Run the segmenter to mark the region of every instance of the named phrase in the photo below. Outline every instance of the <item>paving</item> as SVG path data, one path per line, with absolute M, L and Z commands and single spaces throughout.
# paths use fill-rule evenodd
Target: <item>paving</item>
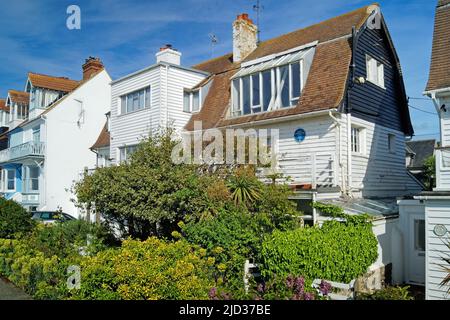
M 20 289 L 15 286 L 10 282 L 0 277 L 0 300 L 31 300 L 31 297 L 24 292 Z

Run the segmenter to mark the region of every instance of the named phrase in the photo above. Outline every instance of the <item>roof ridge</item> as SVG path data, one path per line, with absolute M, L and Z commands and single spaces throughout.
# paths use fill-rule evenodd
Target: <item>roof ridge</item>
M 364 6 L 349 12 L 344 13 L 327 19 L 321 21 L 307 26 L 302 28 L 301 28 L 288 32 L 267 40 L 261 42 L 261 44 L 263 44 L 267 42 L 284 36 L 302 31 L 325 23 L 344 18 L 344 17 L 352 15 L 359 11 L 364 10 L 362 9 L 367 9 L 372 6 L 376 6 L 380 7 L 379 3 L 372 3 L 374 4 Z M 332 39 L 336 39 L 338 38 L 334 38 Z
M 44 76 L 46 77 L 59 79 L 63 80 L 67 80 L 72 81 L 79 82 L 80 80 L 71 79 L 71 78 L 64 76 L 56 76 L 40 73 L 38 73 L 30 71 L 28 73 L 29 76 L 31 74 L 39 76 Z

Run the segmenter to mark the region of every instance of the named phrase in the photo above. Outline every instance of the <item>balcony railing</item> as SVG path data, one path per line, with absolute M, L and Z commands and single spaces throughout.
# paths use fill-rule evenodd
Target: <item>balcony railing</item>
M 8 162 L 22 158 L 31 157 L 43 157 L 45 150 L 45 143 L 41 142 L 30 141 L 26 143 L 16 146 L 0 151 L 0 163 Z

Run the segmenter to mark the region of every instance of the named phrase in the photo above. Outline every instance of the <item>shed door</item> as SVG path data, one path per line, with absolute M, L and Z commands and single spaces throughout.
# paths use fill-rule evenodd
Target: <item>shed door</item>
M 409 282 L 420 284 L 425 284 L 425 221 L 423 215 L 411 215 L 410 218 L 409 228 L 410 232 L 409 251 Z

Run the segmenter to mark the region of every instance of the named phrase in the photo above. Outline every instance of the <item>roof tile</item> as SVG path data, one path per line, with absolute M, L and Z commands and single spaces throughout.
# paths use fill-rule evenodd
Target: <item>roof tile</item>
M 9 108 L 5 106 L 6 102 L 6 99 L 0 99 L 0 110 L 4 111 L 9 112 Z
M 293 115 L 329 109 L 338 108 L 343 99 L 351 60 L 351 46 L 349 36 L 351 35 L 353 26 L 360 28 L 365 22 L 370 14 L 367 6 L 357 10 L 305 28 L 263 42 L 243 61 L 245 62 L 298 47 L 319 40 L 309 75 L 299 103 L 296 107 L 242 117 L 225 119 L 230 101 L 230 79 L 240 68 L 240 63 L 233 63 L 232 54 L 227 55 L 198 64 L 194 68 L 215 74 L 211 87 L 200 112 L 192 116 L 185 129 L 193 131 L 194 121 L 201 121 L 204 129 L 219 127 Z
M 8 94 L 10 98 L 13 102 L 20 103 L 28 105 L 29 103 L 29 93 L 15 90 L 10 90 L 9 89 Z
M 108 147 L 110 144 L 110 134 L 108 130 L 107 129 L 107 123 L 106 123 L 103 128 L 97 140 L 91 148 L 92 149 L 97 149 L 105 147 Z
M 65 92 L 69 92 L 75 89 L 79 85 L 79 81 L 69 79 L 64 77 L 56 77 L 40 74 L 29 72 L 28 77 L 33 86 L 38 87 L 44 88 L 52 90 Z
M 429 79 L 427 84 L 426 91 L 442 89 L 450 87 L 450 10 L 450 6 L 438 7 L 436 11 L 432 53 Z M 450 0 L 441 0 L 438 6 L 441 6 L 450 4 Z

